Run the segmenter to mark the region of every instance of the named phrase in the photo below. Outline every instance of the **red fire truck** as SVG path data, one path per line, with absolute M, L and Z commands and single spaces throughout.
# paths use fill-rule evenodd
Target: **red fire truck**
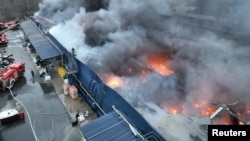
M 5 34 L 0 34 L 0 46 L 4 46 L 7 45 L 8 41 L 8 40 Z
M 23 76 L 25 71 L 25 64 L 23 63 L 14 63 L 10 64 L 8 67 L 4 68 L 1 68 L 0 73 L 0 89 L 4 91 L 9 87 L 9 88 L 13 87 L 14 83 L 19 80 L 19 78 Z
M 25 115 L 24 112 L 20 112 L 15 108 L 6 110 L 0 112 L 0 121 L 1 125 L 3 125 L 19 120 L 23 120 L 25 119 Z
M 9 21 L 11 22 L 6 22 L 5 25 L 6 28 L 9 29 L 15 30 L 17 26 L 16 25 L 17 22 L 13 21 Z
M 2 30 L 6 29 L 5 25 L 6 24 L 1 22 L 0 25 L 0 30 Z
M 0 30 L 8 30 L 6 29 L 16 30 L 19 24 L 19 21 L 10 21 L 5 23 L 1 22 L 0 23 Z

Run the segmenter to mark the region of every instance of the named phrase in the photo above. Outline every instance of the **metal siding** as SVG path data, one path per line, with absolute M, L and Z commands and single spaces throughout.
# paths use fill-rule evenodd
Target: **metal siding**
M 42 61 L 43 60 L 50 59 L 55 57 L 60 56 L 60 53 L 53 45 L 48 39 L 47 40 L 44 34 L 36 27 L 35 26 L 31 21 L 26 21 L 22 23 L 21 22 L 21 27 L 23 30 L 25 34 L 25 35 L 29 40 L 32 45 L 35 49 L 37 53 L 40 57 Z
M 149 138 L 153 140 L 151 141 L 164 141 L 164 140 L 154 128 L 150 125 L 148 123 L 128 102 L 120 95 L 115 91 L 109 87 L 104 84 L 99 78 L 95 72 L 94 72 L 90 69 L 84 64 L 77 60 L 78 62 L 78 67 L 80 71 L 78 72 L 77 77 L 82 84 L 84 86 L 94 99 L 100 106 L 105 112 L 106 113 L 113 112 L 112 105 L 114 105 L 122 112 L 126 115 L 128 120 L 130 121 L 132 125 L 138 129 L 143 135 L 147 135 L 149 134 L 154 137 Z M 88 96 L 84 98 L 88 100 L 89 100 L 90 106 L 94 106 L 92 107 L 97 113 L 101 113 L 101 111 L 95 105 L 91 105 L 91 101 L 88 97 Z M 99 116 L 103 116 L 104 115 L 100 114 Z M 84 96 L 83 93 L 82 96 Z M 74 77 L 73 80 L 75 79 Z
M 96 128 L 106 129 L 110 126 L 109 122 L 113 123 L 114 119 L 115 118 L 111 118 L 111 120 L 101 120 L 106 116 L 110 114 L 104 114 L 94 103 L 93 99 L 97 102 L 105 113 L 109 113 L 113 111 L 112 105 L 114 105 L 124 114 L 131 124 L 141 132 L 141 134 L 145 136 L 147 140 L 154 141 L 165 141 L 159 133 L 155 131 L 139 113 L 124 99 L 115 91 L 104 84 L 95 72 L 94 72 L 84 64 L 80 61 L 76 59 L 78 66 L 79 70 L 75 77 L 69 77 L 69 80 L 77 86 L 82 97 L 87 100 L 88 103 L 101 119 L 97 118 L 92 124 L 92 121 L 84 126 L 85 130 L 92 131 Z M 101 140 L 110 139 L 118 141 L 123 140 L 133 141 L 138 140 L 142 140 L 139 138 L 135 138 L 135 137 L 129 128 L 122 128 L 121 132 L 117 132 L 117 128 L 111 128 L 116 130 L 111 130 L 114 134 L 107 132 L 108 135 L 112 135 L 112 137 L 103 139 L 105 138 L 101 135 Z M 66 57 L 70 52 L 65 48 L 49 33 L 45 35 L 47 35 L 60 50 L 65 54 L 67 54 L 63 56 Z M 69 63 L 67 58 L 64 58 L 64 63 Z M 86 132 L 83 134 L 90 134 L 91 137 L 91 132 Z M 122 124 L 118 124 L 117 127 L 122 127 Z M 100 126 L 104 122 L 106 126 Z M 90 95 L 86 94 L 86 91 L 88 91 Z M 93 124 L 100 120 L 98 124 Z M 90 96 L 94 98 L 92 99 L 90 97 Z M 97 132 L 92 132 L 93 134 Z
M 126 122 L 121 118 L 119 116 L 116 112 L 113 111 L 105 115 L 100 117 L 101 118 L 96 119 L 89 123 L 80 127 L 81 130 L 83 134 L 88 141 L 127 141 L 138 140 L 138 141 L 143 140 L 135 136 Z

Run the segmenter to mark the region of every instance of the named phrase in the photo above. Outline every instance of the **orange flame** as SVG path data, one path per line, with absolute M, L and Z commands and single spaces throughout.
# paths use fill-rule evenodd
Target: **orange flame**
M 216 109 L 216 107 L 210 104 L 209 105 L 206 101 L 200 100 L 196 100 L 198 101 L 194 101 L 193 108 L 196 108 L 194 109 L 198 110 L 198 116 L 209 116 L 213 114 L 213 113 Z
M 230 114 L 226 113 L 224 114 L 223 114 L 212 122 L 212 124 L 219 125 L 217 124 L 228 125 L 232 124 L 231 117 L 230 119 Z
M 169 60 L 168 56 L 164 55 L 166 54 L 162 54 L 158 53 L 160 54 L 153 54 L 148 56 L 147 65 L 150 69 L 151 68 L 156 71 L 160 73 L 161 75 L 166 76 L 170 75 L 174 73 L 168 66 L 168 60 Z
M 128 68 L 128 72 L 131 73 L 132 72 L 132 68 Z
M 195 99 L 192 101 L 190 101 L 192 104 L 185 103 L 187 104 L 182 106 L 180 105 L 184 104 L 179 101 L 165 101 L 160 104 L 163 109 L 167 112 L 173 115 L 178 114 L 183 114 L 183 115 L 188 117 L 189 116 L 208 117 L 212 115 L 217 109 L 218 107 L 215 105 L 211 104 L 206 101 L 199 99 Z M 238 121 L 235 121 L 233 117 L 227 112 L 223 112 L 220 114 L 214 119 L 213 120 L 211 124 L 217 124 L 228 125 L 235 124 L 244 125 L 245 123 L 239 119 Z M 249 104 L 245 104 L 247 105 L 237 105 L 239 106 L 234 108 L 234 109 L 237 114 L 242 118 L 248 121 L 249 121 L 250 117 L 248 111 L 249 113 Z M 244 108 L 245 106 L 245 110 Z
M 168 101 L 170 102 L 167 102 L 161 103 L 161 107 L 166 111 L 171 114 L 175 115 L 176 114 L 185 114 L 185 109 L 184 109 L 179 105 L 175 103 Z
M 146 75 L 148 73 L 147 70 L 141 70 L 141 74 L 144 75 Z
M 250 114 L 250 104 L 247 104 L 246 107 L 247 114 Z
M 107 85 L 112 88 L 117 88 L 122 87 L 123 83 L 121 78 L 113 74 L 109 73 L 103 73 L 99 74 L 99 75 L 106 85 Z

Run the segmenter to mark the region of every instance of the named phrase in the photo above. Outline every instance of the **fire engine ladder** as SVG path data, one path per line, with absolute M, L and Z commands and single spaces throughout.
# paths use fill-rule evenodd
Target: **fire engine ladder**
M 14 28 L 19 25 L 23 22 L 25 21 L 23 20 L 21 21 L 20 21 L 17 23 L 16 23 L 11 27 L 1 31 L 0 34 L 3 34 L 8 31 Z

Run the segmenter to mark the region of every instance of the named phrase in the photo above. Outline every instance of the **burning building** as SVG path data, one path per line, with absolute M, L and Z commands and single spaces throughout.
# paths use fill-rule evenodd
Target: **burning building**
M 206 140 L 205 124 L 247 124 L 249 120 L 249 105 L 250 101 L 248 87 L 250 83 L 250 74 L 246 71 L 250 68 L 249 45 L 246 40 L 234 37 L 240 35 L 247 38 L 250 29 L 245 26 L 239 26 L 249 24 L 247 17 L 249 2 L 237 3 L 232 4 L 231 1 L 220 0 L 228 6 L 217 8 L 218 13 L 208 12 L 216 9 L 215 5 L 204 5 L 198 1 L 184 0 L 180 2 L 169 0 L 144 1 L 118 0 L 94 1 L 96 2 L 58 0 L 50 1 L 44 0 L 40 5 L 40 9 L 34 16 L 35 18 L 41 16 L 54 21 L 55 25 L 49 28 L 49 33 L 68 50 L 75 49 L 76 58 L 96 73 L 105 84 L 112 88 L 131 104 L 148 122 L 162 133 L 167 140 L 199 139 Z M 244 28 L 240 33 L 235 31 L 238 27 Z M 175 135 L 176 132 L 183 133 L 182 136 Z M 233 20 L 237 16 L 243 20 Z M 176 127 L 184 125 L 181 129 Z M 208 28 L 212 25 L 214 29 Z

